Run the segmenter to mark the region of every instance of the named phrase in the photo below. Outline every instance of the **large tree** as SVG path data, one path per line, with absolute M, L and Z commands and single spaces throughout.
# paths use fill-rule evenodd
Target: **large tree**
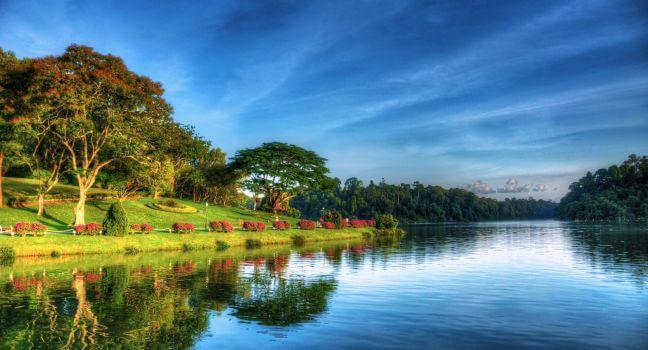
M 119 57 L 97 53 L 90 47 L 72 45 L 60 56 L 51 56 L 34 60 L 37 71 L 35 82 L 31 87 L 30 96 L 38 101 L 40 113 L 51 119 L 50 133 L 66 150 L 77 181 L 80 196 L 74 209 L 76 225 L 84 223 L 85 204 L 88 192 L 95 182 L 101 170 L 119 160 L 127 159 L 145 162 L 154 151 L 154 140 L 172 124 L 171 108 L 163 98 L 163 86 L 145 77 L 131 72 Z
M 327 176 L 329 169 L 325 166 L 326 160 L 313 152 L 297 146 L 279 142 L 263 143 L 258 148 L 239 150 L 234 157 L 230 165 L 234 172 L 238 172 L 244 180 L 243 184 L 246 189 L 253 192 L 262 189 L 267 206 L 274 210 L 282 210 L 286 208 L 289 200 L 302 193 L 329 185 L 331 181 Z

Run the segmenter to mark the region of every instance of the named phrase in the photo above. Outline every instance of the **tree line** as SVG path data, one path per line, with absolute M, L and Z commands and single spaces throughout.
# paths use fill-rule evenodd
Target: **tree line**
M 339 179 L 335 179 L 336 184 L 331 191 L 315 190 L 292 199 L 291 205 L 301 211 L 302 216 L 319 219 L 327 210 L 337 210 L 347 217 L 369 218 L 376 217 L 381 213 L 391 213 L 404 222 L 432 222 L 519 219 L 553 218 L 556 206 L 556 202 L 532 199 L 507 199 L 503 201 L 478 196 L 471 192 L 459 188 L 445 189 L 439 186 L 426 186 L 419 182 L 397 185 L 387 184 L 384 180 L 377 184 L 371 181 L 365 186 L 362 181 L 356 178 L 350 178 L 342 184 Z
M 621 164 L 599 169 L 595 173 L 589 172 L 583 177 L 570 185 L 569 191 L 561 200 L 557 210 L 557 217 L 566 220 L 599 221 L 617 221 L 621 222 L 640 221 L 648 221 L 648 156 L 639 156 L 632 154 Z

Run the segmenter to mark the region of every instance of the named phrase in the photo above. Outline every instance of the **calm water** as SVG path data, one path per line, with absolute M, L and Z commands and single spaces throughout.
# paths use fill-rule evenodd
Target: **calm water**
M 407 238 L 395 243 L 351 242 L 300 247 L 273 247 L 250 251 L 231 249 L 223 253 L 207 252 L 31 260 L 19 259 L 10 267 L 0 267 L 0 348 L 148 348 L 253 348 L 394 348 L 565 348 L 648 348 L 648 231 L 647 227 L 573 224 L 550 221 L 409 226 Z

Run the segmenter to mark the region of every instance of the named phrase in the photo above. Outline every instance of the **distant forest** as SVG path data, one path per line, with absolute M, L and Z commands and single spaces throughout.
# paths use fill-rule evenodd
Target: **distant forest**
M 557 203 L 550 201 L 530 199 L 507 199 L 503 201 L 478 196 L 471 192 L 459 188 L 445 189 L 439 186 L 425 186 L 420 183 L 393 185 L 382 182 L 376 184 L 372 181 L 366 186 L 358 178 L 350 178 L 342 185 L 339 180 L 333 191 L 312 191 L 291 200 L 291 206 L 301 211 L 303 217 L 318 218 L 327 210 L 336 210 L 342 213 L 345 217 L 370 218 L 382 213 L 391 213 L 404 222 L 428 222 L 533 219 L 550 218 L 554 217 Z
M 600 169 L 593 173 L 589 172 L 578 181 L 571 184 L 568 193 L 562 198 L 556 212 L 558 218 L 568 220 L 595 221 L 612 221 L 625 222 L 648 221 L 648 158 L 644 156 L 640 157 L 633 154 L 619 166 L 615 165 Z

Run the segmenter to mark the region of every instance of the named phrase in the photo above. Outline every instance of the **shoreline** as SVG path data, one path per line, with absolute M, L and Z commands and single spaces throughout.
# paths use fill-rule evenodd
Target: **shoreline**
M 362 239 L 365 233 L 369 233 L 370 229 L 359 229 L 347 228 L 340 230 L 327 230 L 323 229 L 309 230 L 266 231 L 260 232 L 235 231 L 231 233 L 213 232 L 196 232 L 189 234 L 182 234 L 155 232 L 148 234 L 135 234 L 122 237 L 102 236 L 79 236 L 51 233 L 45 236 L 34 237 L 30 236 L 23 237 L 17 236 L 0 236 L 0 247 L 11 247 L 14 251 L 16 257 L 33 257 L 52 256 L 54 252 L 62 256 L 75 255 L 126 254 L 129 250 L 144 253 L 167 251 L 188 251 L 195 250 L 216 249 L 217 241 L 223 242 L 232 247 L 244 247 L 247 239 L 258 239 L 263 246 L 293 244 L 293 236 L 300 235 L 306 239 L 306 243 L 340 240 Z

